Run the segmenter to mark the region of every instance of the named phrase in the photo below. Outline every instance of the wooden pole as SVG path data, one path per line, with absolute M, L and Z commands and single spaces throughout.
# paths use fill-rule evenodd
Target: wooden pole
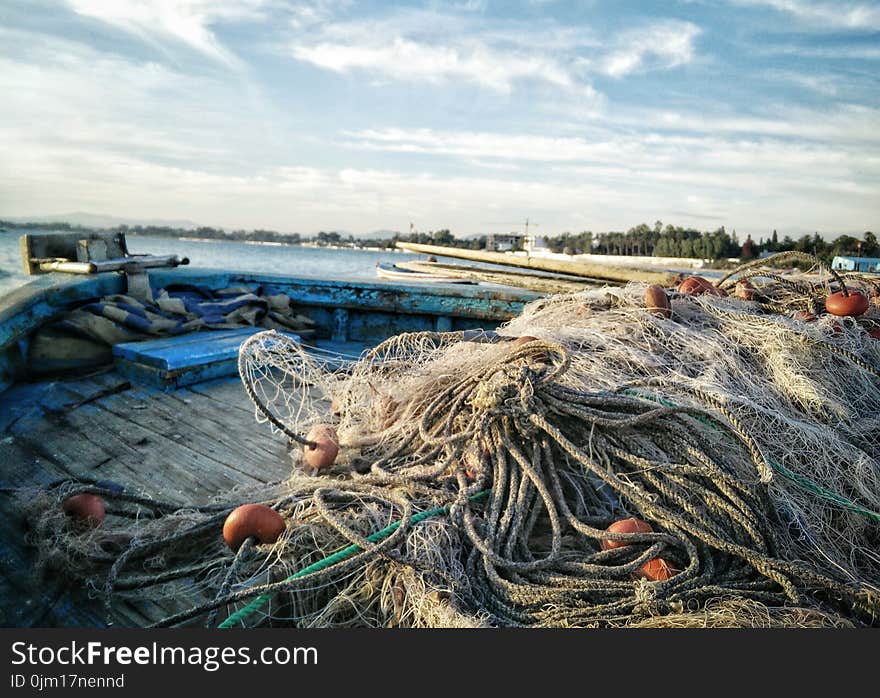
M 413 252 L 525 268 L 561 273 L 582 277 L 620 282 L 636 281 L 667 286 L 672 286 L 677 275 L 670 272 L 632 269 L 601 264 L 567 261 L 537 257 L 527 257 L 502 253 L 401 242 L 397 242 L 396 247 Z

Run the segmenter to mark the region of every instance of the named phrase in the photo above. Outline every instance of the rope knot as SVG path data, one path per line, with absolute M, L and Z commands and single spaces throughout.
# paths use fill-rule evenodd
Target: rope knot
M 661 614 L 660 604 L 658 603 L 656 585 L 644 579 L 640 579 L 635 584 L 634 592 L 635 600 L 635 604 L 633 610 L 633 616 L 646 617 L 656 616 Z
M 499 371 L 478 383 L 470 401 L 473 407 L 482 411 L 489 411 L 501 409 L 509 400 L 517 395 L 519 391 L 513 381 L 503 372 Z

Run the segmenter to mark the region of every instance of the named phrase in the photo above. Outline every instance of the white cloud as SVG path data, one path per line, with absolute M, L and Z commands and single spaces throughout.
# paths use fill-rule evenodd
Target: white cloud
M 350 6 L 352 0 L 311 0 L 307 2 L 298 2 L 286 5 L 285 9 L 290 13 L 289 24 L 295 29 L 302 29 L 322 23 L 331 19 L 335 13 Z
M 840 29 L 866 31 L 880 31 L 880 7 L 871 4 L 844 2 L 816 2 L 812 0 L 733 0 L 737 4 L 766 6 L 789 15 L 808 26 L 821 29 Z
M 590 73 L 621 77 L 634 72 L 672 68 L 691 62 L 695 57 L 695 41 L 701 30 L 690 22 L 663 20 L 609 37 L 599 37 L 587 26 L 563 26 L 551 20 L 497 22 L 488 24 L 480 18 L 422 11 L 397 12 L 383 19 L 327 23 L 297 33 L 290 50 L 294 58 L 337 73 L 359 72 L 396 81 L 437 83 L 460 79 L 500 93 L 509 93 L 519 81 L 533 81 L 551 85 L 562 91 L 595 99 L 599 95 L 590 83 Z
M 453 2 L 450 6 L 452 10 L 467 12 L 484 12 L 487 8 L 488 4 L 488 0 L 462 0 L 458 2 Z
M 525 178 L 560 188 L 562 198 L 580 189 L 585 197 L 599 197 L 608 210 L 617 210 L 617 221 L 606 220 L 605 225 L 615 229 L 641 218 L 673 220 L 699 226 L 705 220 L 723 220 L 745 231 L 761 232 L 768 221 L 813 230 L 871 229 L 880 214 L 872 182 L 880 178 L 880 136 L 869 142 L 809 142 L 781 136 L 725 134 L 708 119 L 701 122 L 705 135 L 674 135 L 657 130 L 631 131 L 626 128 L 629 118 L 619 116 L 589 137 L 552 137 L 523 134 L 467 133 L 393 129 L 369 130 L 348 134 L 352 147 L 408 153 L 423 160 L 427 156 L 452 159 L 493 177 L 507 169 L 517 182 Z M 567 226 L 576 226 L 576 215 L 585 214 L 588 225 L 600 230 L 605 214 L 594 205 L 595 198 L 571 204 Z M 548 191 L 531 200 L 532 211 L 540 210 L 550 226 L 559 214 Z M 794 122 L 787 127 L 788 134 L 795 133 L 800 125 Z M 682 221 L 682 210 L 690 211 L 688 220 Z M 529 212 L 511 202 L 506 206 Z M 447 166 L 438 164 L 435 169 L 445 170 Z M 627 211 L 622 222 L 620 211 Z
M 715 135 L 673 135 L 650 131 L 633 134 L 615 132 L 611 127 L 591 138 L 575 137 L 551 137 L 522 134 L 513 135 L 469 132 L 442 132 L 426 129 L 406 130 L 398 129 L 370 130 L 349 134 L 353 147 L 413 154 L 527 163 L 533 168 L 563 165 L 596 168 L 606 175 L 612 172 L 627 178 L 637 171 L 648 181 L 670 181 L 669 173 L 684 173 L 684 179 L 692 184 L 704 184 L 709 180 L 722 187 L 727 178 L 742 175 L 741 183 L 760 174 L 782 176 L 789 185 L 810 185 L 836 178 L 843 182 L 855 182 L 862 170 L 880 177 L 880 137 L 867 146 L 863 143 L 835 144 L 802 142 L 784 138 L 762 138 L 755 136 L 726 138 Z
M 880 109 L 854 104 L 841 104 L 818 109 L 811 109 L 795 106 L 783 105 L 764 116 L 722 115 L 693 112 L 687 113 L 665 110 L 654 110 L 647 119 L 644 115 L 621 116 L 621 124 L 695 133 L 730 133 L 753 137 L 767 136 L 848 144 L 877 144 L 880 137 L 877 126 L 880 121 Z
M 581 138 L 560 137 L 556 138 L 523 134 L 515 135 L 469 132 L 440 132 L 429 129 L 386 129 L 382 130 L 368 130 L 346 134 L 353 139 L 351 145 L 362 148 L 395 152 L 455 156 L 469 158 L 490 158 L 539 162 L 556 162 L 617 159 L 624 155 L 619 149 L 625 146 L 619 142 L 591 142 Z
M 700 28 L 689 22 L 669 21 L 660 23 L 635 31 L 628 31 L 615 38 L 614 43 L 618 46 L 599 59 L 592 61 L 601 73 L 618 78 L 637 71 L 653 69 L 668 69 L 689 63 L 694 59 L 695 53 L 694 41 L 701 33 Z
M 45 150 L 55 147 L 61 152 L 87 148 L 109 157 L 136 157 L 168 163 L 200 160 L 206 168 L 219 168 L 237 160 L 239 153 L 261 138 L 271 114 L 249 84 L 214 75 L 190 75 L 159 63 L 134 61 L 112 53 L 102 52 L 74 41 L 28 32 L 0 28 L 0 44 L 7 50 L 0 57 L 0 93 L 7 96 L 3 106 L 0 132 L 9 144 L 5 156 L 37 146 Z M 231 110 L 225 106 L 232 103 L 242 108 Z M 70 173 L 72 179 L 78 177 L 75 166 Z
M 783 44 L 766 46 L 765 45 L 754 47 L 755 52 L 762 55 L 793 55 L 835 60 L 866 60 L 871 61 L 880 60 L 880 47 L 864 46 L 833 46 L 835 47 Z
M 822 111 L 834 117 L 839 110 L 848 108 L 848 102 L 854 102 L 870 109 L 880 104 L 873 96 L 877 94 L 878 76 L 871 71 L 861 69 L 852 65 L 841 66 L 835 70 L 829 70 L 829 66 L 825 65 L 821 67 L 817 66 L 809 72 L 802 69 L 796 70 L 768 69 L 759 76 L 765 78 L 775 87 L 781 83 L 787 86 L 802 89 L 801 93 L 791 97 L 792 101 L 800 101 L 804 98 L 811 99 L 810 93 L 827 98 Z M 879 116 L 875 110 L 874 117 Z M 877 56 L 880 58 L 880 48 Z
M 395 80 L 437 82 L 456 79 L 463 79 L 500 92 L 510 92 L 514 81 L 526 79 L 547 82 L 567 90 L 575 90 L 576 82 L 566 69 L 551 58 L 539 55 L 519 55 L 497 51 L 478 41 L 470 41 L 460 46 L 434 46 L 396 37 L 387 43 L 363 45 L 344 45 L 324 42 L 313 46 L 298 46 L 293 49 L 294 57 L 320 67 L 342 73 L 357 69 L 376 72 Z M 583 84 L 582 89 L 591 94 L 593 89 Z
M 79 14 L 108 23 L 145 39 L 164 41 L 170 40 L 187 45 L 209 57 L 230 66 L 238 66 L 238 60 L 218 39 L 211 27 L 215 23 L 263 18 L 262 9 L 267 0 L 110 0 L 66 0 L 70 7 Z

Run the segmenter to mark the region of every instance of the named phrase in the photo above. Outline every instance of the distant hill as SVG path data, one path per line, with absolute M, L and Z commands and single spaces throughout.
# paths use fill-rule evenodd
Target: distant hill
M 122 225 L 137 226 L 154 226 L 187 229 L 194 229 L 201 226 L 197 223 L 187 220 L 141 219 L 120 217 L 82 212 L 67 213 L 42 216 L 14 217 L 0 215 L 2 219 L 20 223 L 67 223 L 88 228 L 114 228 Z

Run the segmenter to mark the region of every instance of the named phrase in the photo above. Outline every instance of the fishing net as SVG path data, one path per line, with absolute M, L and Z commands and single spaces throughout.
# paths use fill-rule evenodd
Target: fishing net
M 165 597 L 185 579 L 193 600 L 162 624 L 294 624 L 302 626 L 530 626 L 747 627 L 863 625 L 880 622 L 880 419 L 880 343 L 873 337 L 875 306 L 857 318 L 819 314 L 830 291 L 871 296 L 870 281 L 814 273 L 787 275 L 746 264 L 716 285 L 737 295 L 671 293 L 671 313 L 646 310 L 646 286 L 637 283 L 536 300 L 498 332 L 415 333 L 392 337 L 354 362 L 341 365 L 321 360 L 281 334 L 261 333 L 243 345 L 238 366 L 259 418 L 297 443 L 290 480 L 226 494 L 199 507 L 163 502 L 84 481 L 62 482 L 28 500 L 32 537 L 43 566 L 66 569 L 108 602 L 125 595 Z M 263 502 L 284 516 L 287 529 L 274 545 L 247 542 L 235 553 L 226 548 L 218 532 L 228 512 L 244 502 Z M 81 491 L 98 494 L 108 502 L 108 517 L 98 528 L 76 529 L 57 504 Z M 333 465 L 316 473 L 302 461 L 318 425 L 332 425 L 341 450 Z M 633 518 L 646 525 L 632 532 L 608 532 L 612 524 Z

